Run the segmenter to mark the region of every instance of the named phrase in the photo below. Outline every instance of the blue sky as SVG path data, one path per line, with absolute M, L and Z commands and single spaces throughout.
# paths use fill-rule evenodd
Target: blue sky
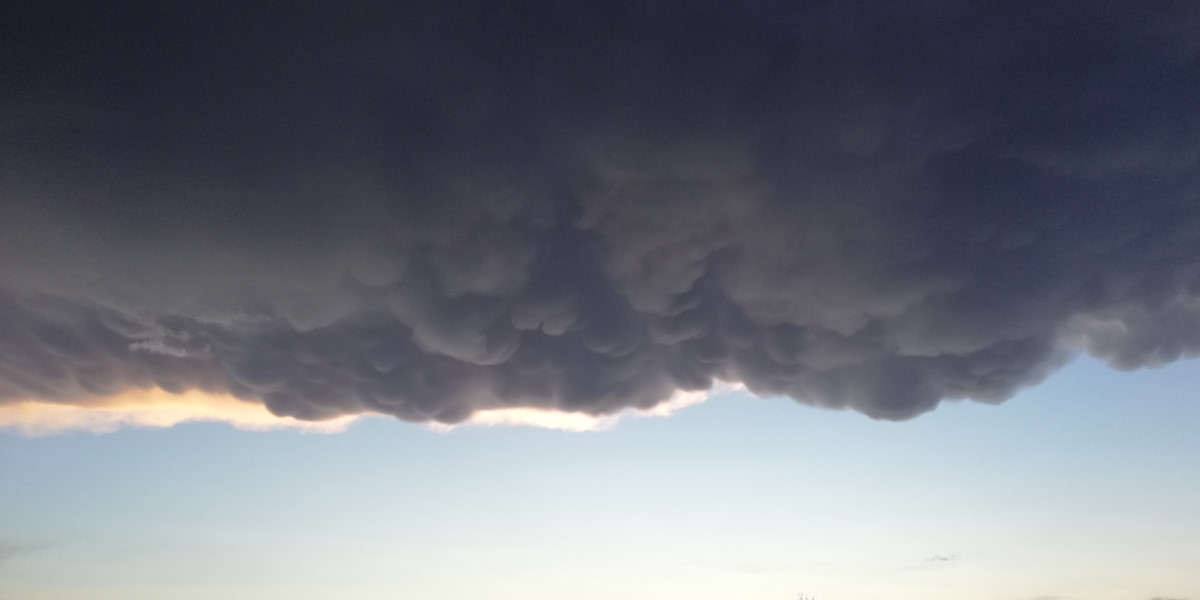
M 0 433 L 1 597 L 36 600 L 338 598 L 662 599 L 791 598 L 800 590 L 828 600 L 1070 598 L 1088 600 L 1199 597 L 1200 517 L 1192 506 L 1200 491 L 1194 361 L 1129 374 L 1083 359 L 1001 406 L 949 402 L 935 412 L 905 423 L 872 421 L 855 412 L 812 409 L 784 399 L 756 399 L 734 391 L 664 419 L 627 419 L 611 432 L 574 433 L 515 427 L 465 428 L 443 434 L 389 419 L 367 419 L 336 435 L 240 431 L 223 424 L 185 424 L 167 429 L 126 429 L 107 435 L 78 433 L 36 438 Z

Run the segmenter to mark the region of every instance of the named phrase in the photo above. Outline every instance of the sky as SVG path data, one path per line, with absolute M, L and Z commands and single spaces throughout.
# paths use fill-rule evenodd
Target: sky
M 1198 593 L 1182 573 L 1196 520 L 1180 508 L 1190 490 L 1187 378 L 1200 347 L 1200 6 L 1189 3 L 1067 2 L 1032 8 L 997 2 L 477 2 L 194 2 L 15 0 L 0 7 L 0 407 L 6 504 L 0 575 L 19 597 L 199 597 L 220 594 L 398 594 L 437 598 L 491 591 L 524 597 L 641 597 L 775 595 L 800 583 L 823 597 L 1119 598 L 1188 600 Z
M 1200 595 L 1200 519 L 1195 510 L 1200 409 L 1195 400 L 1196 363 L 1186 361 L 1154 372 L 1118 373 L 1093 360 L 1082 360 L 1000 407 L 958 401 L 906 424 L 871 420 L 852 412 L 802 408 L 785 398 L 760 399 L 732 390 L 666 418 L 625 419 L 610 431 L 580 433 L 521 427 L 463 427 L 445 433 L 380 417 L 356 422 L 345 433 L 253 432 L 211 423 L 41 437 L 0 434 L 0 531 L 4 531 L 0 597 L 38 599 L 364 598 L 659 599 L 795 598 L 796 592 L 839 600 L 984 600 L 1193 598 Z

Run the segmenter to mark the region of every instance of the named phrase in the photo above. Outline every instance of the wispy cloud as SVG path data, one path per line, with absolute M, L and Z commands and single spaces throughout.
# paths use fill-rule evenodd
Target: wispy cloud
M 924 561 L 928 563 L 944 563 L 958 561 L 960 557 L 956 554 L 938 554 L 929 557 Z
M 48 548 L 52 545 L 48 543 L 40 543 L 5 541 L 0 541 L 0 568 L 3 568 L 5 563 L 16 557 Z

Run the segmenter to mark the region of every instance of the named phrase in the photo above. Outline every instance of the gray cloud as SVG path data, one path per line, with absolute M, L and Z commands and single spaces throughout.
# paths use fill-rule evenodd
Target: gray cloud
M 1031 11 L 997 4 L 569 2 L 502 7 L 491 3 L 297 3 L 286 11 L 265 3 L 17 2 L 5 9 L 0 159 L 0 403 L 29 397 L 72 403 L 138 386 L 228 392 L 304 420 L 375 410 L 409 420 L 460 421 L 481 408 L 532 406 L 600 414 L 655 405 L 676 389 L 705 389 L 717 378 L 744 382 L 751 391 L 888 419 L 909 419 L 952 397 L 999 403 L 1085 350 L 1121 369 L 1160 364 L 1200 354 L 1200 11 L 1191 5 L 1068 4 Z

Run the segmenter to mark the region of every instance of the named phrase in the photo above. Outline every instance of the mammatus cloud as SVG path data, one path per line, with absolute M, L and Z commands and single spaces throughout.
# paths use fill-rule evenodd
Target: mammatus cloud
M 68 411 L 101 407 L 138 389 L 173 399 L 196 393 L 308 423 L 375 413 L 448 426 L 494 415 L 566 413 L 600 421 L 627 411 L 650 411 L 678 393 L 701 393 L 718 380 L 743 383 L 751 392 L 888 419 L 909 419 L 953 398 L 997 403 L 1046 376 L 1080 351 L 1124 369 L 1158 365 L 1200 353 L 1200 62 L 1200 8 L 1186 3 L 1145 6 L 1092 3 L 1028 9 L 961 3 L 573 2 L 506 7 L 475 2 L 293 4 L 16 1 L 0 21 L 5 85 L 0 96 L 0 399 L 9 411 L 34 401 Z

